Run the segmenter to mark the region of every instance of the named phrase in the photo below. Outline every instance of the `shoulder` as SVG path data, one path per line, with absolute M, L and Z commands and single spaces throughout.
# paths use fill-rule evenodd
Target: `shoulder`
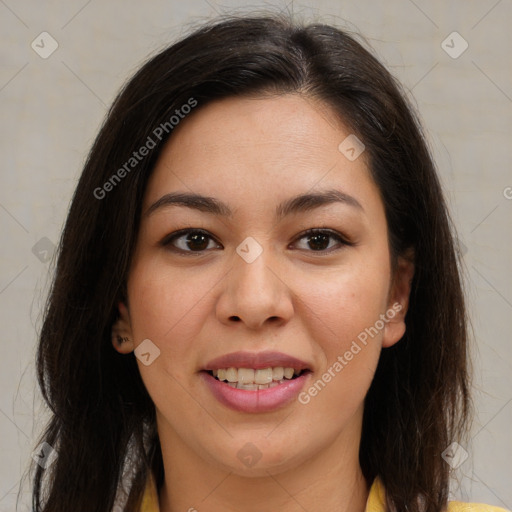
M 448 503 L 447 512 L 510 512 L 505 509 L 498 507 L 485 504 L 477 503 L 469 503 L 454 501 Z
M 153 474 L 151 472 L 147 479 L 145 489 L 142 498 L 141 506 L 138 512 L 159 512 L 159 501 L 158 494 Z
M 382 482 L 378 476 L 371 486 L 366 508 L 366 512 L 383 512 L 385 509 L 385 489 Z M 469 503 L 454 501 L 450 501 L 446 510 L 446 512 L 512 512 L 500 507 L 477 503 Z
M 385 508 L 385 491 L 381 481 L 377 477 L 371 487 L 367 503 L 366 512 L 382 512 Z M 158 494 L 153 476 L 150 474 L 147 481 L 141 505 L 140 512 L 159 512 Z M 469 503 L 454 501 L 448 503 L 447 512 L 512 512 L 499 507 L 483 504 L 475 503 Z

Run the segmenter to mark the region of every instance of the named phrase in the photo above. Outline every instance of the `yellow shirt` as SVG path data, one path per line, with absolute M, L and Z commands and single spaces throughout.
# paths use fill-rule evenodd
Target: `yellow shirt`
M 385 493 L 383 485 L 377 477 L 371 487 L 366 506 L 365 512 L 385 512 Z M 466 503 L 453 501 L 449 503 L 448 512 L 511 512 L 501 508 L 483 504 Z M 159 512 L 158 494 L 156 488 L 153 478 L 150 478 L 145 490 L 141 507 L 140 512 Z

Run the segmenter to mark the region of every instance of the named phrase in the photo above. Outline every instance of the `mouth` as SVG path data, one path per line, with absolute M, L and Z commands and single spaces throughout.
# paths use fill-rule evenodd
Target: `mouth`
M 223 405 L 238 412 L 257 413 L 269 412 L 289 405 L 297 396 L 304 387 L 312 374 L 311 366 L 299 359 L 288 355 L 276 352 L 262 352 L 258 353 L 242 352 L 237 352 L 214 359 L 207 364 L 199 373 L 214 398 Z
M 205 370 L 209 375 L 218 381 L 224 383 L 232 388 L 250 391 L 263 390 L 273 388 L 281 385 L 287 382 L 298 378 L 302 375 L 310 372 L 311 370 L 289 367 L 276 366 L 278 367 L 270 367 L 262 369 L 228 367 L 230 368 L 221 368 L 213 370 Z

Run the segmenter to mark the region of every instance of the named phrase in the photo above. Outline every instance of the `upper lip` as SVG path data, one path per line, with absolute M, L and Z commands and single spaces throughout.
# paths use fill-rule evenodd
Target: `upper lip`
M 296 370 L 310 370 L 310 365 L 304 361 L 292 356 L 280 352 L 268 351 L 253 353 L 255 352 L 238 351 L 218 357 L 208 362 L 203 369 L 207 371 L 215 370 L 233 367 L 236 368 L 245 368 L 262 369 L 272 367 L 278 367 L 293 368 Z

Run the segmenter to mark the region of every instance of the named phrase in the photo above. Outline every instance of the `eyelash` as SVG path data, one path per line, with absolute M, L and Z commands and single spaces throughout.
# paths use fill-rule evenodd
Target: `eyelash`
M 201 234 L 206 236 L 212 240 L 215 240 L 208 232 L 197 228 L 185 228 L 167 235 L 161 240 L 160 245 L 167 248 L 172 251 L 184 256 L 200 256 L 210 249 L 195 251 L 180 249 L 175 247 L 169 248 L 175 240 L 189 234 Z M 318 228 L 312 228 L 301 233 L 294 241 L 300 240 L 308 236 L 320 235 L 326 235 L 338 241 L 341 247 L 320 250 L 316 251 L 312 250 L 306 251 L 321 254 L 330 254 L 343 248 L 343 246 L 353 246 L 354 244 L 346 239 L 345 237 L 338 232 L 330 229 Z

